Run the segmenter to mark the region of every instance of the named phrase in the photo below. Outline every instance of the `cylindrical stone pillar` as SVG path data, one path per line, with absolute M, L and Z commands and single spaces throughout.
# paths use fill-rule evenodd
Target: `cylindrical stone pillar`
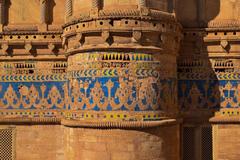
M 73 6 L 72 1 L 73 0 L 66 0 L 65 8 L 66 6 L 65 15 L 66 19 L 71 16 L 72 16 L 72 11 L 73 13 L 72 8 L 72 4 Z
M 100 7 L 100 0 L 92 0 L 92 9 L 99 9 Z
M 46 20 L 47 6 L 47 0 L 40 0 L 40 20 L 41 24 L 46 24 Z
M 65 159 L 75 159 L 88 160 L 101 159 L 108 160 L 112 159 L 125 160 L 129 159 L 134 160 L 144 160 L 148 159 L 161 160 L 179 160 L 179 122 L 177 118 L 178 113 L 177 100 L 177 82 L 176 61 L 180 37 L 180 27 L 172 13 L 164 12 L 159 7 L 159 15 L 153 16 L 149 14 L 152 19 L 146 20 L 142 20 L 142 15 L 147 15 L 151 8 L 146 8 L 146 0 L 136 1 L 120 1 L 116 2 L 105 0 L 106 4 L 102 9 L 101 6 L 102 0 L 82 1 L 82 13 L 73 11 L 73 15 L 74 19 L 68 19 L 68 23 L 64 25 L 63 37 L 66 41 L 66 53 L 68 64 L 67 70 L 68 92 L 69 99 L 67 108 L 64 112 L 64 119 L 61 120 L 61 124 L 65 126 L 64 129 L 65 136 L 64 143 L 67 146 L 75 146 L 66 148 Z M 133 8 L 129 12 L 120 7 Z M 79 5 L 80 2 L 74 1 L 73 5 Z M 141 15 L 134 14 L 141 10 Z M 138 26 L 144 24 L 148 21 L 149 25 Z M 135 26 L 140 28 L 135 31 Z M 79 16 L 80 14 L 89 16 Z

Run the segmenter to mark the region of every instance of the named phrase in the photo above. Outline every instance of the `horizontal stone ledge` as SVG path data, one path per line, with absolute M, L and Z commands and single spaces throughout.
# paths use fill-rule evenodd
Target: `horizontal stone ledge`
M 61 124 L 61 118 L 48 118 L 44 117 L 46 118 L 0 118 L 0 125 L 3 124 L 19 125 L 28 124 L 32 125 L 37 124 L 35 125 L 40 124 Z
M 139 128 L 150 128 L 162 126 L 167 125 L 171 125 L 179 123 L 177 119 L 166 119 L 155 121 L 95 121 L 75 120 L 71 120 L 63 119 L 61 122 L 62 125 L 69 127 L 73 127 L 92 128 L 124 128 L 128 129 L 134 128 L 138 129 Z
M 107 46 L 108 45 L 104 46 L 102 45 L 96 46 L 92 46 L 88 45 L 90 46 L 86 46 L 76 49 L 68 49 L 66 53 L 67 56 L 73 55 L 75 54 L 87 52 L 104 51 L 112 51 L 119 52 L 117 51 L 126 52 L 143 52 L 147 54 L 149 53 L 150 54 L 164 54 L 168 53 L 168 55 L 173 55 L 175 56 L 179 54 L 177 53 L 173 50 L 162 48 L 150 46 L 149 47 L 143 46 L 145 47 L 129 45 Z
M 4 44 L 8 45 L 10 47 L 12 45 L 20 45 L 31 44 L 32 46 L 39 45 L 47 45 L 51 44 L 58 45 L 61 47 L 57 47 L 61 49 L 63 47 L 61 46 L 62 42 L 60 38 L 59 39 L 53 40 L 41 40 L 43 39 L 35 40 L 23 40 L 25 39 L 18 40 L 14 39 L 16 40 L 5 40 L 1 41 L 0 39 L 0 43 L 1 45 Z
M 3 27 L 3 32 L 9 33 L 10 32 L 20 32 L 18 33 L 26 32 L 32 34 L 32 32 L 39 32 L 37 33 L 46 32 L 53 32 L 57 33 L 62 32 L 62 26 L 60 25 L 54 25 L 46 24 L 46 31 L 43 31 L 39 30 L 39 26 L 42 24 L 38 24 L 34 25 L 7 25 Z
M 117 18 L 117 19 L 122 18 L 140 19 L 143 20 L 161 20 L 170 22 L 176 22 L 174 15 L 170 13 L 149 9 L 147 15 L 143 15 L 141 11 L 137 9 L 129 9 L 122 11 L 123 10 L 118 10 L 114 9 L 116 10 L 100 10 L 98 16 L 95 17 L 91 16 L 90 12 L 86 15 L 72 18 L 68 19 L 66 24 L 63 27 L 63 28 L 76 24 L 80 22 L 84 22 L 96 20 L 112 19 Z
M 63 61 L 67 61 L 65 55 L 62 54 L 64 53 L 60 53 L 56 56 L 57 55 L 50 53 L 52 54 L 47 54 L 34 56 L 29 54 L 23 54 L 15 53 L 15 54 L 7 56 L 3 54 L 0 54 L 0 61 L 18 60 L 24 61 L 29 60 L 37 60 L 35 61 L 39 60 L 46 61 L 52 60 L 50 61 L 58 61 L 62 60 Z
M 62 28 L 61 30 L 56 30 L 40 31 L 6 31 L 0 32 L 0 35 L 4 36 L 19 35 L 29 35 L 27 36 L 36 35 L 53 35 L 51 34 L 59 35 L 63 34 Z
M 210 119 L 209 121 L 214 124 L 240 124 L 240 116 L 217 116 L 210 118 Z
M 38 26 L 36 25 L 7 25 L 9 26 L 4 26 L 4 29 L 2 30 L 10 32 L 11 31 L 38 31 Z
M 220 36 L 216 36 L 212 37 L 214 36 L 210 37 L 212 36 L 206 37 L 204 38 L 204 42 L 207 43 L 214 43 L 215 45 L 216 46 L 222 47 L 218 44 L 215 44 L 216 42 L 220 42 L 219 43 L 224 40 L 225 40 L 230 43 L 231 42 L 238 42 L 240 41 L 239 36 L 234 36 L 236 35 L 232 36 L 229 36 L 225 38 L 221 38 L 223 37 L 219 35 Z M 226 53 L 221 50 L 218 51 L 220 52 L 216 52 L 216 49 L 212 50 L 212 52 L 214 52 L 218 53 L 221 52 Z M 211 51 L 211 50 L 209 51 L 210 53 Z
M 167 36 L 178 36 L 180 35 L 177 30 L 171 29 L 165 30 L 159 27 L 145 27 L 139 26 L 141 27 L 135 27 L 133 31 L 132 28 L 134 27 L 130 26 L 125 27 L 125 26 L 117 28 L 107 28 L 108 26 L 107 27 L 97 28 L 86 30 L 76 30 L 72 29 L 71 31 L 65 31 L 63 35 L 63 37 L 68 38 L 68 37 L 77 36 L 78 34 L 83 35 L 86 37 L 92 36 L 93 32 L 94 34 L 98 34 L 98 37 L 101 38 L 103 32 L 105 32 L 109 33 L 109 37 L 121 37 L 120 33 L 121 34 L 128 34 L 128 37 L 134 38 L 132 36 L 132 34 L 137 32 L 138 33 L 145 34 L 154 33 L 157 35 L 164 34 Z M 140 36 L 144 37 L 142 35 Z
M 92 128 L 124 128 L 128 129 L 135 128 L 135 129 L 148 128 L 158 127 L 168 125 L 172 125 L 182 122 L 176 119 L 166 119 L 155 121 L 100 121 L 94 120 L 96 121 L 78 120 L 69 120 L 61 118 L 0 118 L 0 125 L 10 125 L 8 124 L 15 125 L 49 125 L 47 124 L 56 125 L 63 125 L 67 127 L 73 127 Z

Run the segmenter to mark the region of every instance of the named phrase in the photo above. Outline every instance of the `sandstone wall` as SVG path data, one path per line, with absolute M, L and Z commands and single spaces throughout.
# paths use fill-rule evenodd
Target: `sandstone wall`
M 238 160 L 240 155 L 239 151 L 240 143 L 239 137 L 240 135 L 240 126 L 232 124 L 233 125 L 227 125 L 221 124 L 223 125 L 214 125 L 214 160 Z
M 66 155 L 65 159 L 70 160 L 131 160 L 179 160 L 180 156 L 180 144 L 178 143 L 180 140 L 179 129 L 179 125 L 174 125 L 170 126 L 162 126 L 158 128 L 149 129 L 143 130 L 134 130 L 112 129 L 100 130 L 94 129 L 72 128 L 64 128 L 64 141 L 66 149 L 65 151 Z
M 58 125 L 32 125 L 34 126 L 26 125 L 18 125 L 20 126 L 16 126 L 16 160 L 64 160 L 64 154 L 63 127 L 62 127 Z

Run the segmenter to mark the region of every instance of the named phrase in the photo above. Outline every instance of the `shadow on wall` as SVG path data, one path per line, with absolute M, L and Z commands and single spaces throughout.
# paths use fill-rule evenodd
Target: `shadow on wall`
M 3 24 L 4 23 L 5 24 L 9 24 L 9 10 L 11 5 L 11 1 L 10 0 L 6 0 L 5 2 L 6 8 L 4 12 L 5 12 L 5 16 Z
M 210 21 L 215 19 L 218 15 L 220 11 L 220 0 L 215 0 L 207 1 L 205 0 L 206 6 L 206 12 L 205 10 L 206 14 L 205 12 L 206 17 L 205 18 L 205 23 L 206 21 L 205 27 L 207 27 L 207 23 Z
M 209 0 L 211 1 L 205 0 L 176 0 L 176 4 L 175 5 L 177 18 L 184 28 L 203 28 L 207 27 L 208 22 L 215 19 L 218 15 L 220 11 L 220 0 Z
M 213 159 L 211 127 L 207 127 L 209 124 L 209 119 L 214 116 L 214 113 L 220 110 L 223 95 L 221 89 L 223 84 L 218 79 L 218 72 L 224 72 L 221 67 L 218 68 L 218 61 L 209 57 L 208 44 L 204 39 L 208 36 L 208 32 L 204 29 L 208 27 L 208 23 L 216 18 L 220 12 L 220 0 L 177 0 L 176 11 L 177 20 L 182 24 L 184 37 L 182 41 L 178 59 L 178 99 L 181 116 L 183 117 L 183 127 L 181 131 L 182 141 L 181 156 L 183 160 L 192 159 L 198 159 L 199 155 L 204 159 Z
M 53 0 L 47 2 L 49 3 L 48 10 L 47 9 L 49 17 L 47 17 L 47 20 L 48 24 L 52 24 L 53 22 L 53 12 L 54 8 L 56 5 L 55 1 Z
M 204 30 L 207 26 L 209 21 L 213 20 L 219 14 L 220 10 L 220 0 L 213 0 L 209 1 L 203 0 L 178 0 L 176 7 L 177 13 L 176 13 L 178 20 L 183 26 L 184 38 L 182 42 L 181 47 L 180 54 L 178 60 L 178 94 L 179 106 L 182 114 L 184 118 L 184 122 L 189 123 L 201 122 L 202 123 L 208 123 L 210 117 L 214 116 L 214 112 L 218 111 L 220 109 L 221 97 L 222 95 L 220 89 L 222 84 L 218 79 L 216 72 L 219 72 L 218 68 L 216 68 L 216 63 L 214 59 L 210 59 L 208 51 L 207 46 L 208 45 L 204 40 L 208 33 Z
M 221 97 L 221 93 L 220 89 L 222 84 L 218 79 L 216 72 L 222 71 L 216 67 L 214 62 L 212 63 L 207 50 L 207 44 L 203 41 L 207 34 L 204 30 L 206 27 L 209 21 L 213 20 L 219 13 L 220 9 L 220 0 L 211 0 L 211 2 L 204 0 L 206 3 L 200 3 L 201 0 L 178 0 L 175 5 L 177 12 L 177 17 L 183 28 L 184 39 L 182 41 L 180 53 L 178 60 L 178 94 L 179 106 L 184 119 L 184 123 L 199 124 L 209 123 L 209 119 L 215 114 L 213 113 L 220 109 Z M 180 145 L 179 133 L 181 129 L 174 125 L 167 125 L 145 130 L 140 130 L 141 132 L 148 133 L 156 146 L 163 146 L 161 152 L 158 147 L 158 152 L 154 153 L 162 153 L 157 156 L 161 159 L 175 160 L 179 158 L 182 149 L 178 148 Z M 188 155 L 190 155 L 189 159 L 196 159 L 194 151 Z M 208 151 L 203 153 L 211 157 L 212 152 L 209 148 Z M 152 147 L 152 151 L 156 147 Z M 170 154 L 174 151 L 175 154 Z M 194 144 L 194 141 L 190 142 Z

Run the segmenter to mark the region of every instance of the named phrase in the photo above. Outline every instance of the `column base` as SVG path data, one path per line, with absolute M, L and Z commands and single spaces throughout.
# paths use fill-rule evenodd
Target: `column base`
M 43 32 L 47 31 L 48 29 L 48 25 L 46 24 L 40 24 L 38 27 L 38 31 Z

